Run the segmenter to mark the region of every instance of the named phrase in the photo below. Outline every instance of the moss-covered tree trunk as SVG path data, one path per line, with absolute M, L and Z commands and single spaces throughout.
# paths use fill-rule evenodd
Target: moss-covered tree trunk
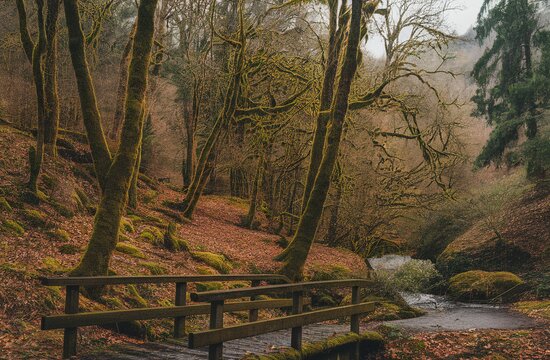
M 68 31 L 69 41 L 69 50 L 71 55 L 71 59 L 76 78 L 83 120 L 86 133 L 93 159 L 95 170 L 101 190 L 104 191 L 106 178 L 112 162 L 111 155 L 105 136 L 102 125 L 101 116 L 99 112 L 95 92 L 86 57 L 86 43 L 81 24 L 78 3 L 77 1 L 69 0 L 64 0 L 65 17 Z
M 258 201 L 259 188 L 261 188 L 263 171 L 264 169 L 264 157 L 265 156 L 261 155 L 258 163 L 253 183 L 252 191 L 250 199 L 249 210 L 246 216 L 243 221 L 243 226 L 250 229 L 253 225 L 255 219 Z
M 316 126 L 310 156 L 310 162 L 305 183 L 302 204 L 302 211 L 306 210 L 305 209 L 323 156 L 323 152 L 327 130 L 327 125 L 330 118 L 330 109 L 334 91 L 333 90 L 338 67 L 342 41 L 342 35 L 341 31 L 337 31 L 338 13 L 338 0 L 329 0 L 329 44 L 323 82 L 320 99 L 320 107 L 316 122 Z M 339 21 L 344 21 L 343 16 Z M 346 27 L 341 25 L 342 29 Z
M 128 79 L 124 121 L 122 129 L 120 145 L 114 158 L 110 163 L 103 177 L 103 190 L 95 217 L 92 236 L 85 253 L 78 266 L 72 271 L 71 276 L 107 275 L 110 260 L 118 239 L 121 218 L 125 210 L 131 180 L 137 160 L 143 126 L 143 118 L 142 113 L 145 107 L 145 100 L 154 30 L 155 9 L 157 4 L 157 0 L 142 0 L 139 5 L 136 33 L 134 39 Z M 79 86 L 79 91 L 92 89 L 85 60 L 84 41 L 82 34 L 77 3 L 72 0 L 64 0 L 67 21 L 70 32 L 71 50 L 77 81 L 85 82 Z M 95 97 L 89 94 L 81 94 L 81 99 L 84 99 L 83 113 L 90 113 L 94 115 L 97 105 Z M 90 131 L 98 130 L 97 126 L 90 126 Z M 104 139 L 103 133 L 95 135 Z
M 44 73 L 45 83 L 44 82 L 45 102 L 44 133 L 44 143 L 45 153 L 53 157 L 57 156 L 57 150 L 56 146 L 59 124 L 59 103 L 57 73 L 57 57 L 58 47 L 57 43 L 58 23 L 60 0 L 47 0 L 47 12 L 45 30 L 47 42 L 46 47 Z
M 352 81 L 357 70 L 358 48 L 361 35 L 361 22 L 362 0 L 353 0 L 345 53 L 340 71 L 338 86 L 331 107 L 329 130 L 327 134 L 325 149 L 306 207 L 299 222 L 295 235 L 292 241 L 279 258 L 284 261 L 281 272 L 294 280 L 301 280 L 304 266 L 316 233 L 330 185 L 332 173 L 337 159 L 345 117 L 347 113 L 349 96 Z
M 35 45 L 32 54 L 32 61 L 33 77 L 35 85 L 37 105 L 37 138 L 36 147 L 29 152 L 30 172 L 30 176 L 28 186 L 30 191 L 35 194 L 38 194 L 38 181 L 43 160 L 44 148 L 44 121 L 46 114 L 45 106 L 44 83 L 43 60 L 46 44 L 44 16 L 44 0 L 36 0 L 37 10 L 38 40 Z
M 119 66 L 119 79 L 117 89 L 117 93 L 114 117 L 113 120 L 112 127 L 109 133 L 109 139 L 115 140 L 118 138 L 124 114 L 124 106 L 126 99 L 126 87 L 127 85 L 131 51 L 137 23 L 134 23 L 129 37 L 124 49 Z
M 138 185 L 139 175 L 141 164 L 142 152 L 143 146 L 140 139 L 140 145 L 138 151 L 138 155 L 134 167 L 128 195 L 128 206 L 133 209 L 136 209 L 138 206 Z

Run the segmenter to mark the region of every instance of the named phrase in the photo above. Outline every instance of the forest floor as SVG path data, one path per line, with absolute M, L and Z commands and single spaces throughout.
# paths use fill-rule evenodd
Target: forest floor
M 0 202 L 0 359 L 56 359 L 60 357 L 62 331 L 40 331 L 40 316 L 62 312 L 64 293 L 62 288 L 41 286 L 38 278 L 42 276 L 62 275 L 77 264 L 91 235 L 93 220 L 93 205 L 97 200 L 97 191 L 91 164 L 71 161 L 62 156 L 54 160 L 46 159 L 40 187 L 50 199 L 37 206 L 23 202 L 20 197 L 28 175 L 27 152 L 33 141 L 31 135 L 0 125 L 0 200 L 5 199 L 8 206 Z M 201 199 L 193 221 L 178 225 L 178 236 L 189 244 L 191 251 L 170 252 L 144 235 L 163 230 L 174 214 L 164 204 L 182 199 L 182 193 L 172 186 L 142 180 L 139 191 L 140 206 L 127 222 L 121 242 L 138 252 L 115 251 L 112 260 L 112 271 L 119 275 L 158 274 L 199 274 L 217 272 L 214 268 L 193 256 L 192 251 L 204 251 L 224 256 L 233 273 L 272 272 L 280 265 L 272 257 L 281 251 L 280 236 L 265 231 L 267 220 L 261 216 L 262 227 L 257 230 L 244 229 L 238 225 L 248 207 L 244 200 L 221 196 L 206 196 Z M 546 342 L 549 332 L 543 328 L 520 330 L 497 330 L 446 332 L 424 332 L 407 334 L 382 327 L 389 340 L 384 358 L 393 359 L 503 359 L 549 359 L 550 355 Z M 165 306 L 172 303 L 173 291 L 172 286 L 121 286 L 109 288 L 101 304 L 82 297 L 81 307 L 84 311 L 129 308 L 143 306 Z M 314 244 L 309 258 L 306 272 L 320 265 L 341 265 L 356 273 L 364 273 L 366 269 L 364 261 L 349 251 Z M 144 342 L 103 328 L 89 327 L 79 329 L 79 348 L 82 353 L 120 343 L 140 343 Z M 159 340 L 169 337 L 171 320 L 149 321 L 144 331 L 150 339 Z M 73 158 L 85 158 L 86 146 L 70 140 L 66 154 Z M 189 322 L 189 329 L 206 328 L 208 319 L 204 315 Z M 272 316 L 278 313 L 265 311 L 262 316 Z M 238 321 L 239 317 L 229 317 L 228 322 Z

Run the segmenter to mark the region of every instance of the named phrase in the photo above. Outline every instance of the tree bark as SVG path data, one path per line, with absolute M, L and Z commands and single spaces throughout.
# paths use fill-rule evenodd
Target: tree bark
M 56 146 L 59 124 L 59 103 L 57 73 L 57 43 L 58 23 L 60 0 L 47 0 L 47 12 L 45 33 L 46 35 L 46 48 L 44 72 L 45 82 L 44 86 L 45 98 L 44 136 L 45 153 L 53 157 L 57 156 L 57 150 Z
M 296 233 L 291 243 L 278 258 L 284 261 L 281 272 L 293 280 L 300 280 L 303 275 L 304 267 L 320 221 L 324 205 L 330 185 L 332 173 L 337 159 L 345 117 L 347 113 L 349 96 L 352 81 L 356 73 L 359 43 L 361 35 L 361 20 L 362 0 L 352 0 L 352 13 L 349 26 L 347 44 L 343 62 L 340 72 L 338 87 L 331 106 L 330 125 L 326 140 L 325 151 L 306 206 L 298 225 Z
M 250 229 L 253 225 L 255 219 L 258 200 L 258 194 L 261 187 L 262 180 L 262 176 L 264 164 L 264 159 L 263 155 L 261 155 L 257 165 L 257 169 L 255 174 L 253 186 L 251 195 L 250 200 L 249 210 L 243 222 L 243 226 Z

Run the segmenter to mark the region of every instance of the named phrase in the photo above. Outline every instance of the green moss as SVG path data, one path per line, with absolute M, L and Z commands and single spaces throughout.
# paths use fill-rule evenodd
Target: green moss
M 188 243 L 184 240 L 177 237 L 176 225 L 174 223 L 170 223 L 163 237 L 164 239 L 164 247 L 171 251 L 189 251 L 189 247 Z
M 103 297 L 102 299 L 105 305 L 109 307 L 111 309 L 122 309 L 124 308 L 124 304 L 118 297 L 112 296 L 114 297 Z
M 148 306 L 148 302 L 142 297 L 138 290 L 136 286 L 132 284 L 133 285 L 128 285 L 128 295 L 126 300 L 136 307 L 144 308 Z
M 49 237 L 55 240 L 62 242 L 69 242 L 70 240 L 70 234 L 66 231 L 62 229 L 53 229 L 55 230 L 48 231 L 47 234 Z
M 155 200 L 158 196 L 158 192 L 154 190 L 149 190 L 143 195 L 142 202 L 145 204 L 149 204 Z
M 13 212 L 13 210 L 11 206 L 8 202 L 4 197 L 0 196 L 0 211 L 9 213 Z
M 14 220 L 7 219 L 2 221 L 2 230 L 17 236 L 23 236 L 25 232 L 23 226 L 16 221 Z
M 46 287 L 47 292 L 43 297 L 44 304 L 48 309 L 52 310 L 56 309 L 58 304 L 62 302 L 63 298 L 60 287 Z
M 58 260 L 51 257 L 46 257 L 43 261 L 43 263 L 42 270 L 54 274 L 62 274 L 66 273 L 69 269 L 63 266 L 62 265 Z
M 168 272 L 166 268 L 157 263 L 151 262 L 141 262 L 140 265 L 148 269 L 152 275 L 163 275 L 167 273 Z
M 126 217 L 131 220 L 133 224 L 138 224 L 144 222 L 145 220 L 141 217 L 137 215 L 133 214 L 129 215 Z
M 219 290 L 223 289 L 223 283 L 221 282 L 204 282 L 200 283 L 196 283 L 195 286 L 197 291 L 200 292 L 208 291 Z
M 524 301 L 518 302 L 513 305 L 514 309 L 521 312 L 533 317 L 545 319 L 550 321 L 550 300 L 542 300 L 538 301 Z
M 449 281 L 449 292 L 452 297 L 459 300 L 492 300 L 498 298 L 502 300 L 506 300 L 516 296 L 524 283 L 522 279 L 515 275 L 509 272 L 488 272 L 477 270 L 472 270 L 453 276 Z
M 48 218 L 46 214 L 38 210 L 29 209 L 25 209 L 22 213 L 22 214 L 24 218 L 30 225 L 38 227 L 42 227 L 46 226 Z
M 131 233 L 135 232 L 135 229 L 131 220 L 127 218 L 123 217 L 122 219 L 121 217 L 120 228 L 121 232 L 127 233 Z
M 320 281 L 337 280 L 348 279 L 352 278 L 352 271 L 348 268 L 344 266 L 338 265 L 316 265 L 310 269 L 311 274 L 310 279 L 312 281 Z
M 115 250 L 122 253 L 126 254 L 135 258 L 139 258 L 144 259 L 145 255 L 141 252 L 141 250 L 134 246 L 130 244 L 124 243 L 117 243 Z
M 75 216 L 74 212 L 71 209 L 64 205 L 56 201 L 49 201 L 49 203 L 54 209 L 54 210 L 62 216 L 67 218 L 71 218 Z
M 121 233 L 119 233 L 119 237 L 118 241 L 121 242 L 127 242 L 131 241 L 131 238 L 125 234 Z
M 141 238 L 154 245 L 163 245 L 164 241 L 164 236 L 160 229 L 156 227 L 152 226 L 149 226 L 145 228 L 145 229 L 140 235 Z
M 58 180 L 57 180 L 48 174 L 47 173 L 43 173 L 45 174 L 42 174 L 41 179 L 44 186 L 45 187 L 50 190 L 54 189 L 58 184 L 59 183 Z
M 72 255 L 79 253 L 80 251 L 79 247 L 76 246 L 72 244 L 64 244 L 59 247 L 59 252 L 63 254 Z
M 232 282 L 229 284 L 229 288 L 231 289 L 240 288 L 246 288 L 250 286 L 251 285 L 247 282 L 242 281 L 238 281 L 236 282 Z
M 359 354 L 360 358 L 365 358 L 369 355 L 382 350 L 384 346 L 384 339 L 379 333 L 373 332 L 366 332 L 361 334 L 350 333 L 331 337 L 323 341 L 312 343 L 308 343 L 304 344 L 301 351 L 293 349 L 287 349 L 282 352 L 264 355 L 258 355 L 250 354 L 243 357 L 243 360 L 309 360 L 334 358 L 338 358 L 338 354 L 346 354 L 358 344 Z
M 192 257 L 197 260 L 201 261 L 222 273 L 225 274 L 229 273 L 233 268 L 233 265 L 223 255 L 206 252 L 194 251 L 196 252 L 191 252 Z

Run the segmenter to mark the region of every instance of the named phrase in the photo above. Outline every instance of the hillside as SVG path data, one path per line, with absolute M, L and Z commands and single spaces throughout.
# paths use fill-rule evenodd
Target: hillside
M 7 357 L 56 358 L 62 331 L 42 332 L 38 329 L 40 315 L 62 310 L 64 296 L 60 288 L 42 288 L 37 281 L 39 276 L 61 275 L 76 265 L 89 239 L 92 228 L 94 205 L 98 196 L 85 145 L 66 137 L 60 141 L 60 156 L 53 162 L 47 159 L 40 186 L 47 198 L 38 207 L 22 200 L 22 190 L 27 174 L 27 152 L 33 141 L 30 135 L 3 124 L 0 128 L 0 282 L 0 341 Z M 276 271 L 278 265 L 272 259 L 281 249 L 277 242 L 280 237 L 260 230 L 255 231 L 242 228 L 237 225 L 248 208 L 243 200 L 219 196 L 205 196 L 201 201 L 192 223 L 178 223 L 177 236 L 188 244 L 191 251 L 172 252 L 162 247 L 160 238 L 174 213 L 162 205 L 164 201 L 181 199 L 182 195 L 176 188 L 144 177 L 139 186 L 140 207 L 125 219 L 124 230 L 112 260 L 111 270 L 118 275 L 159 274 L 200 274 L 217 272 L 214 268 L 197 259 L 196 251 L 211 253 L 223 262 L 219 270 L 235 273 Z M 80 306 L 86 309 L 124 308 L 165 305 L 172 301 L 173 289 L 163 286 L 120 287 L 110 288 L 101 304 L 84 298 Z M 309 257 L 307 272 L 322 264 L 341 265 L 355 272 L 365 272 L 364 261 L 347 251 L 315 244 Z M 104 345 L 129 339 L 102 329 L 84 328 L 81 346 L 97 348 L 99 339 Z M 168 334 L 170 321 L 152 321 L 145 326 L 135 324 L 126 330 L 142 337 L 159 338 Z M 205 318 L 196 318 L 188 326 L 204 326 Z M 204 287 L 216 287 L 220 284 L 203 284 Z M 79 163 L 65 159 L 78 159 Z

